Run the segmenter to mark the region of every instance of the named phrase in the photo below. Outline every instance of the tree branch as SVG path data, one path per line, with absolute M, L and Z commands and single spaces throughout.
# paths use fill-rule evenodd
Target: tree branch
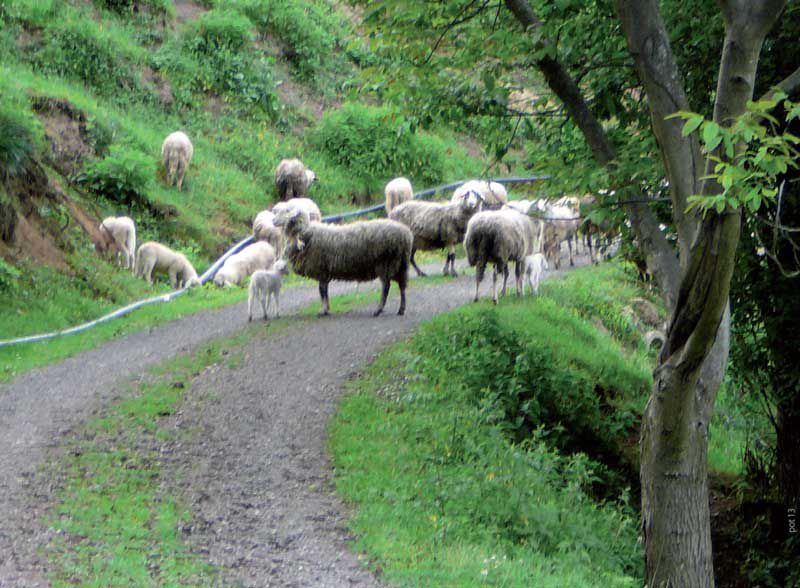
M 545 38 L 537 35 L 536 48 L 547 50 L 534 57 L 534 61 L 551 89 L 563 103 L 571 119 L 582 132 L 597 162 L 614 174 L 616 170 L 616 154 L 601 124 L 592 113 L 579 88 L 564 66 L 555 57 L 555 47 Z M 631 203 L 624 206 L 646 258 L 648 267 L 658 280 L 664 292 L 667 306 L 670 311 L 674 308 L 680 277 L 680 267 L 674 252 L 660 228 L 656 217 L 646 204 Z M 527 31 L 541 36 L 542 25 L 527 0 L 504 0 L 507 7 Z M 627 179 L 620 179 L 620 184 L 628 183 Z
M 776 89 L 785 92 L 790 98 L 800 93 L 800 66 L 795 71 L 762 96 L 759 100 L 770 100 L 774 95 Z
M 648 98 L 653 130 L 661 150 L 673 201 L 673 216 L 678 234 L 682 263 L 686 262 L 690 248 L 698 228 L 697 215 L 685 213 L 689 196 L 700 192 L 697 179 L 704 166 L 698 143 L 694 135 L 687 137 L 682 136 L 683 121 L 676 119 L 666 119 L 670 115 L 679 110 L 690 110 L 682 78 L 679 73 L 662 17 L 660 13 L 657 0 L 616 0 L 616 6 L 628 44 L 629 49 L 635 60 L 638 72 Z

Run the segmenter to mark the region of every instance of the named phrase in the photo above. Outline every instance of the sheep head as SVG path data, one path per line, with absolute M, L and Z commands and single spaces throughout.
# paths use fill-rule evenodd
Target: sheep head
M 283 207 L 277 212 L 273 222 L 276 227 L 284 227 L 285 234 L 289 236 L 296 236 L 306 228 L 310 222 L 308 214 L 299 208 L 290 206 L 291 207 Z
M 284 260 L 279 260 L 275 262 L 273 267 L 274 271 L 281 275 L 288 275 L 289 271 L 288 266 Z

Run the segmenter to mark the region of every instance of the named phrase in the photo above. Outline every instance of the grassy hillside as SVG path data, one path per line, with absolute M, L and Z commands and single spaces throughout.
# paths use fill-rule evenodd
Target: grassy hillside
M 0 330 L 5 337 L 72 325 L 151 290 L 95 256 L 92 244 L 94 226 L 105 215 L 128 214 L 137 221 L 139 242 L 154 238 L 186 253 L 200 271 L 233 241 L 247 234 L 254 215 L 274 201 L 273 169 L 283 157 L 300 156 L 321 178 L 310 193 L 326 214 L 380 199 L 383 183 L 398 174 L 408 175 L 419 188 L 480 173 L 485 164 L 462 147 L 464 140 L 445 128 L 433 133 L 412 132 L 401 111 L 375 103 L 361 104 L 354 91 L 363 83 L 359 71 L 374 58 L 357 32 L 357 18 L 335 2 L 251 0 L 218 1 L 116 0 L 72 1 L 8 0 L 0 4 L 0 215 Z M 162 138 L 178 128 L 186 131 L 196 149 L 181 192 L 166 185 L 159 158 Z

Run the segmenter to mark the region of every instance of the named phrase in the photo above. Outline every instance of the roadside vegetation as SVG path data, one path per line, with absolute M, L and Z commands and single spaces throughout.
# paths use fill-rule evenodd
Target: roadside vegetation
M 438 585 L 562 586 L 638 586 L 643 582 L 642 557 L 638 540 L 638 435 L 642 412 L 649 393 L 654 354 L 644 348 L 642 328 L 630 306 L 631 298 L 646 296 L 624 264 L 616 263 L 577 270 L 563 279 L 544 282 L 539 298 L 505 298 L 497 308 L 484 301 L 443 315 L 422 326 L 412 338 L 389 349 L 351 386 L 329 434 L 339 492 L 356 507 L 352 523 L 359 549 L 363 549 L 388 579 L 402 586 Z M 712 469 L 730 470 L 747 442 L 747 432 L 719 421 L 721 442 L 710 458 Z

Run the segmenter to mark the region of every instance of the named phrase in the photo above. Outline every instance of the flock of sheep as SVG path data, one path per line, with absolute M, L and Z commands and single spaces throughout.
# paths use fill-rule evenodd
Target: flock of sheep
M 409 265 L 423 275 L 414 258 L 417 250 L 448 249 L 443 274 L 455 276 L 455 246 L 463 242 L 470 265 L 476 267 L 475 301 L 488 264 L 493 264 L 493 301 L 497 304 L 497 276 L 503 274 L 502 294 L 506 292 L 510 263 L 514 261 L 517 294 L 523 294 L 527 283 L 536 294 L 542 273 L 548 268 L 548 257 L 559 268 L 561 243 L 567 241 L 571 266 L 573 262 L 572 243 L 577 244 L 581 206 L 592 205 L 588 198 L 565 197 L 556 202 L 519 200 L 509 201 L 506 189 L 499 183 L 471 179 L 455 190 L 449 202 L 414 201 L 412 184 L 403 176 L 390 181 L 385 188 L 387 219 L 359 221 L 343 225 L 322 224 L 320 208 L 306 195 L 317 176 L 298 159 L 286 159 L 277 166 L 275 179 L 279 202 L 269 210 L 258 212 L 253 223 L 254 243 L 227 259 L 214 276 L 215 286 L 241 286 L 249 279 L 248 320 L 252 320 L 254 303 L 259 302 L 266 320 L 272 302 L 277 317 L 281 280 L 290 267 L 295 273 L 318 281 L 322 306 L 321 315 L 329 314 L 328 286 L 331 281 L 382 281 L 382 294 L 375 316 L 383 312 L 392 280 L 398 284 L 401 299 L 398 314 L 405 314 Z M 154 272 L 167 274 L 172 288 L 185 288 L 201 284 L 198 275 L 186 256 L 152 240 L 136 248 L 136 223 L 128 217 L 108 217 L 99 226 L 101 239 L 96 248 L 102 253 L 116 253 L 117 261 L 151 284 Z M 168 183 L 180 189 L 194 149 L 186 134 L 175 131 L 164 140 L 161 152 Z

